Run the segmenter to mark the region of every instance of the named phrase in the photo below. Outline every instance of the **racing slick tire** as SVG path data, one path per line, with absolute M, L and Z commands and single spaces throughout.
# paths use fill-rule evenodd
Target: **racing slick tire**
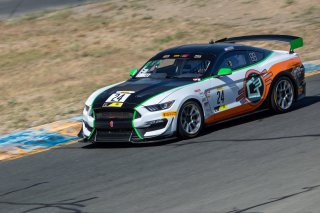
M 202 108 L 196 101 L 189 100 L 184 103 L 180 109 L 178 116 L 178 136 L 182 139 L 187 139 L 196 137 L 201 131 L 203 127 L 204 123 L 204 118 Z
M 272 111 L 276 113 L 284 113 L 289 111 L 292 109 L 295 99 L 295 89 L 291 79 L 285 76 L 281 76 L 276 80 L 271 89 L 272 89 L 271 94 L 269 98 L 269 105 Z

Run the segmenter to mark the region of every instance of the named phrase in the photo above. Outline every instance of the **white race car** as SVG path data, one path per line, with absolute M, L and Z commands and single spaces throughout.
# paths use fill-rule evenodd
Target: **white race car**
M 191 138 L 197 136 L 204 126 L 257 110 L 259 108 L 266 106 L 279 113 L 288 111 L 292 108 L 294 101 L 298 100 L 305 96 L 304 68 L 298 55 L 293 50 L 303 45 L 303 40 L 299 37 L 284 35 L 256 35 L 222 39 L 208 44 L 183 45 L 165 50 L 152 57 L 142 68 L 131 70 L 129 80 L 108 86 L 95 91 L 87 100 L 83 112 L 83 127 L 80 135 L 85 141 L 98 142 L 126 142 L 141 143 L 174 136 L 178 136 L 182 138 Z M 282 51 L 270 50 L 237 44 L 234 42 L 248 41 L 253 40 L 272 40 L 290 43 L 290 51 Z

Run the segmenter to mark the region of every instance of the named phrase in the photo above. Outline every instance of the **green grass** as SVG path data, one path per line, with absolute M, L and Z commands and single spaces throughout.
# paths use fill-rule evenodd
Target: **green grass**
M 171 35 L 167 35 L 163 37 L 155 39 L 154 42 L 160 44 L 164 44 L 168 43 L 172 41 L 178 40 L 188 37 L 188 32 L 184 31 L 182 31 L 178 30 L 177 32 Z
M 271 19 L 271 17 L 261 17 L 257 18 L 251 19 L 251 21 L 261 21 Z
M 195 6 L 199 8 L 206 7 L 208 3 L 208 1 L 206 0 L 195 0 L 191 5 L 192 7 Z
M 104 46 L 106 47 L 102 47 L 94 49 L 87 50 L 81 53 L 81 56 L 84 57 L 91 57 L 98 58 L 110 55 L 110 54 L 114 54 L 119 52 L 121 49 L 110 46 Z
M 59 22 L 64 21 L 73 15 L 73 12 L 69 9 L 63 9 L 65 10 L 58 11 L 49 16 L 49 20 L 53 21 L 57 21 Z
M 257 0 L 245 0 L 247 1 L 243 1 L 242 4 L 250 4 L 255 2 Z
M 11 107 L 16 105 L 17 103 L 16 99 L 12 99 L 8 101 L 8 106 L 12 106 Z
M 154 17 L 150 16 L 145 16 L 141 19 L 146 20 L 150 20 Z
M 312 6 L 310 7 L 303 12 L 302 15 L 302 16 L 306 16 L 311 15 L 317 10 L 317 7 L 316 6 Z
M 286 4 L 287 6 L 291 5 L 295 3 L 295 0 L 286 0 Z

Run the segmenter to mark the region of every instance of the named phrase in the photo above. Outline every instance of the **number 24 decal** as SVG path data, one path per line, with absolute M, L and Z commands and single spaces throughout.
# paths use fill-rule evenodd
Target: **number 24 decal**
M 224 90 L 218 90 L 217 93 L 218 98 L 217 99 L 217 104 L 219 105 L 224 103 Z

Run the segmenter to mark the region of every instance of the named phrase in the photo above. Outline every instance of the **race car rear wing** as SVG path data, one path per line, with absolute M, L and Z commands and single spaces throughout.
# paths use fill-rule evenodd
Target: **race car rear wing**
M 210 43 L 222 43 L 220 42 L 229 43 L 234 43 L 246 41 L 267 41 L 265 40 L 272 41 L 276 41 L 285 42 L 290 44 L 290 53 L 293 53 L 295 49 L 303 46 L 303 39 L 300 37 L 288 35 L 249 35 L 247 36 L 233 37 L 229 38 L 225 38 L 215 41 L 210 41 Z

